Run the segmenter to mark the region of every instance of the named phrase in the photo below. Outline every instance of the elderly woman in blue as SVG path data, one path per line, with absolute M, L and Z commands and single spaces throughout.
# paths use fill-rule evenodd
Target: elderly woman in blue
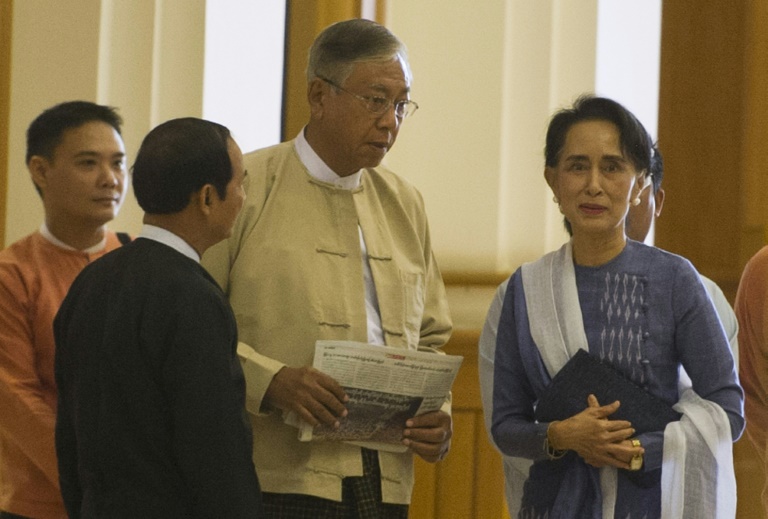
M 605 98 L 585 96 L 552 117 L 547 133 L 545 178 L 572 231 L 572 239 L 560 249 L 518 269 L 510 278 L 498 327 L 493 396 L 492 436 L 503 453 L 526 460 L 527 478 L 516 493 L 520 502 L 510 503 L 511 515 L 523 518 L 579 518 L 734 517 L 736 496 L 731 444 L 743 433 L 743 393 L 737 378 L 729 345 L 714 309 L 694 267 L 684 258 L 625 238 L 625 219 L 629 208 L 650 184 L 651 139 L 639 121 L 620 104 Z M 600 402 L 592 395 L 586 400 L 582 411 L 558 421 L 540 423 L 534 419 L 535 407 L 554 376 L 580 348 L 612 365 L 631 381 L 676 409 L 683 417 L 660 430 L 637 433 L 630 421 L 612 418 L 622 402 Z M 680 384 L 683 369 L 691 379 L 689 385 Z

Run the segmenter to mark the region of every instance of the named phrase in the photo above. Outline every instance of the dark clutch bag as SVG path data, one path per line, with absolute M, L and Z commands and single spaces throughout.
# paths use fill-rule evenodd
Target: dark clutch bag
M 679 420 L 681 415 L 665 402 L 636 385 L 613 367 L 584 350 L 579 350 L 554 377 L 537 404 L 535 411 L 535 419 L 539 422 L 549 422 L 568 418 L 586 409 L 588 394 L 594 394 L 601 406 L 620 400 L 620 407 L 609 419 L 630 421 L 637 434 L 663 430 L 668 423 Z

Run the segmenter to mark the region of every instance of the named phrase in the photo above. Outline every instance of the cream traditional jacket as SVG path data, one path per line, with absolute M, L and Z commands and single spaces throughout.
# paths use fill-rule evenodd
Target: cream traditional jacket
M 284 424 L 281 411 L 271 409 L 262 401 L 273 376 L 285 365 L 296 367 L 311 365 L 316 339 L 368 341 L 361 253 L 358 226 L 362 229 L 374 280 L 385 341 L 388 346 L 412 349 L 422 346 L 441 347 L 450 336 L 451 326 L 444 286 L 431 249 L 429 231 L 422 198 L 414 187 L 382 167 L 363 170 L 360 188 L 344 190 L 312 178 L 297 156 L 292 141 L 246 155 L 245 162 L 248 178 L 246 203 L 229 240 L 213 247 L 202 261 L 228 294 L 238 322 L 241 357 L 247 384 L 247 407 L 253 426 L 255 466 L 264 492 L 307 494 L 340 501 L 342 477 L 362 475 L 360 448 L 340 442 L 298 442 L 296 428 Z M 409 503 L 413 484 L 412 454 L 380 453 L 383 502 Z

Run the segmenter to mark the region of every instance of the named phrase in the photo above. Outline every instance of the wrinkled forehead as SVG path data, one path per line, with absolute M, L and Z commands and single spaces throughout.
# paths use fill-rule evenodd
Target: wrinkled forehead
M 380 58 L 368 59 L 363 59 L 348 63 L 343 77 L 339 79 L 342 84 L 351 77 L 349 76 L 358 75 L 363 71 L 369 81 L 374 82 L 387 76 L 394 77 L 398 74 L 404 80 L 407 88 L 410 89 L 412 78 L 411 69 L 406 57 L 400 54 L 392 56 L 384 56 Z

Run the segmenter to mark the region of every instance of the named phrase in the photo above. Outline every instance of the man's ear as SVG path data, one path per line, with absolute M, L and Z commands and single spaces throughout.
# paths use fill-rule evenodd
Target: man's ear
M 27 164 L 30 175 L 34 183 L 38 188 L 39 190 L 44 191 L 47 186 L 47 175 L 50 168 L 48 160 L 41 156 L 35 155 L 30 158 Z
M 662 211 L 663 205 L 665 198 L 665 192 L 663 188 L 659 188 L 654 195 L 655 199 L 655 215 L 658 219 Z
M 205 184 L 199 191 L 197 194 L 197 203 L 203 213 L 207 215 L 210 214 L 214 200 L 213 201 L 214 193 L 214 187 L 210 184 Z
M 315 78 L 310 81 L 307 87 L 307 96 L 310 108 L 311 116 L 320 118 L 322 117 L 324 105 L 325 96 L 328 91 L 328 84 L 319 78 Z

